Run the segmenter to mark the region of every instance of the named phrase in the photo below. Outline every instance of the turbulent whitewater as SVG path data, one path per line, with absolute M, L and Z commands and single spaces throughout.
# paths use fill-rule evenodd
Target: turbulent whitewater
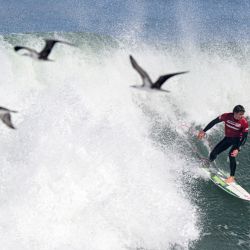
M 198 161 L 192 161 L 192 147 L 185 151 L 187 137 L 185 129 L 203 125 L 219 114 L 229 110 L 240 101 L 250 110 L 250 98 L 242 93 L 250 91 L 248 79 L 249 75 L 249 63 L 243 58 L 228 57 L 226 53 L 219 55 L 206 48 L 195 50 L 190 46 L 186 51 L 182 48 L 131 43 L 108 37 L 85 33 L 21 34 L 2 36 L 0 40 L 0 57 L 1 61 L 0 78 L 0 105 L 20 111 L 12 120 L 18 130 L 12 131 L 0 124 L 0 236 L 0 244 L 7 249 L 66 249 L 110 250 L 161 249 L 189 249 L 204 233 L 203 216 L 197 203 L 195 192 L 191 198 L 193 187 L 200 177 Z M 130 88 L 131 84 L 140 83 L 141 79 L 131 66 L 129 60 L 129 54 L 135 55 L 139 62 L 155 80 L 160 74 L 179 71 L 191 71 L 181 77 L 170 80 L 162 87 L 171 93 L 150 93 Z M 76 44 L 76 48 L 68 47 L 57 44 L 50 56 L 56 62 L 39 62 L 13 52 L 13 45 L 24 45 L 40 50 L 43 45 L 42 37 L 62 39 Z M 246 64 L 240 66 L 240 59 Z

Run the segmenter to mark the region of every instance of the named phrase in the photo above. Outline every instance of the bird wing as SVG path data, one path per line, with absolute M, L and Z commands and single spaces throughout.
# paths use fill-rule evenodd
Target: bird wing
M 16 113 L 18 113 L 18 111 L 12 110 L 10 110 L 6 108 L 0 106 L 0 112 L 3 111 L 11 112 Z
M 0 112 L 3 111 L 15 113 L 18 113 L 18 111 L 5 108 L 0 106 Z
M 189 71 L 184 71 L 186 72 L 178 72 L 164 75 L 159 77 L 157 81 L 152 85 L 152 88 L 155 88 L 160 89 L 164 82 L 168 80 L 170 78 L 176 75 L 187 73 Z
M 147 85 L 147 86 L 151 87 L 153 83 L 146 71 L 142 69 L 131 55 L 130 56 L 130 60 L 133 67 L 140 75 L 143 81 L 143 86 Z
M 11 121 L 11 117 L 9 113 L 7 113 L 3 115 L 2 119 L 3 123 L 4 123 L 10 128 L 15 129 L 15 128 L 12 123 Z
M 32 54 L 36 54 L 37 55 L 38 54 L 36 50 L 23 46 L 15 46 L 14 49 L 16 52 L 20 50 L 24 50 L 23 49 L 28 51 Z
M 52 49 L 57 42 L 58 42 L 60 41 L 47 39 L 44 41 L 46 42 L 45 46 L 41 52 L 39 54 L 39 58 L 42 59 L 47 59 L 48 55 L 50 54 Z
M 41 52 L 39 53 L 40 55 L 40 59 L 47 59 L 47 58 L 51 52 L 51 51 L 56 43 L 61 43 L 73 46 L 75 46 L 75 45 L 68 42 L 59 40 L 51 39 L 45 39 L 46 44 L 45 45 L 45 46 Z

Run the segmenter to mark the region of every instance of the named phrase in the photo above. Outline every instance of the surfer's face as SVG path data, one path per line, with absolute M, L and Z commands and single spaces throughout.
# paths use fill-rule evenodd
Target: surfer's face
M 237 120 L 239 120 L 243 117 L 244 113 L 245 112 L 237 112 L 239 113 L 234 112 L 234 118 Z

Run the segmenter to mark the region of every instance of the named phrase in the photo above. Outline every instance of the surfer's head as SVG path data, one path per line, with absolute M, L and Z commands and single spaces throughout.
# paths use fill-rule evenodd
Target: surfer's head
M 234 117 L 236 120 L 240 120 L 243 116 L 245 112 L 245 108 L 241 105 L 238 105 L 234 107 L 233 111 Z

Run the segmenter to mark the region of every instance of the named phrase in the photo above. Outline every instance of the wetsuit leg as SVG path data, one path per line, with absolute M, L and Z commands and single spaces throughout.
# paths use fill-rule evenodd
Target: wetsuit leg
M 234 146 L 233 145 L 229 153 L 230 165 L 230 176 L 234 176 L 235 175 L 236 165 L 236 157 L 231 156 L 231 153 L 237 148 Z
M 232 144 L 232 142 L 231 141 L 226 138 L 228 137 L 224 137 L 223 140 L 218 143 L 215 147 L 210 154 L 209 159 L 211 160 L 209 161 L 214 161 L 216 159 L 217 155 L 229 148 Z

